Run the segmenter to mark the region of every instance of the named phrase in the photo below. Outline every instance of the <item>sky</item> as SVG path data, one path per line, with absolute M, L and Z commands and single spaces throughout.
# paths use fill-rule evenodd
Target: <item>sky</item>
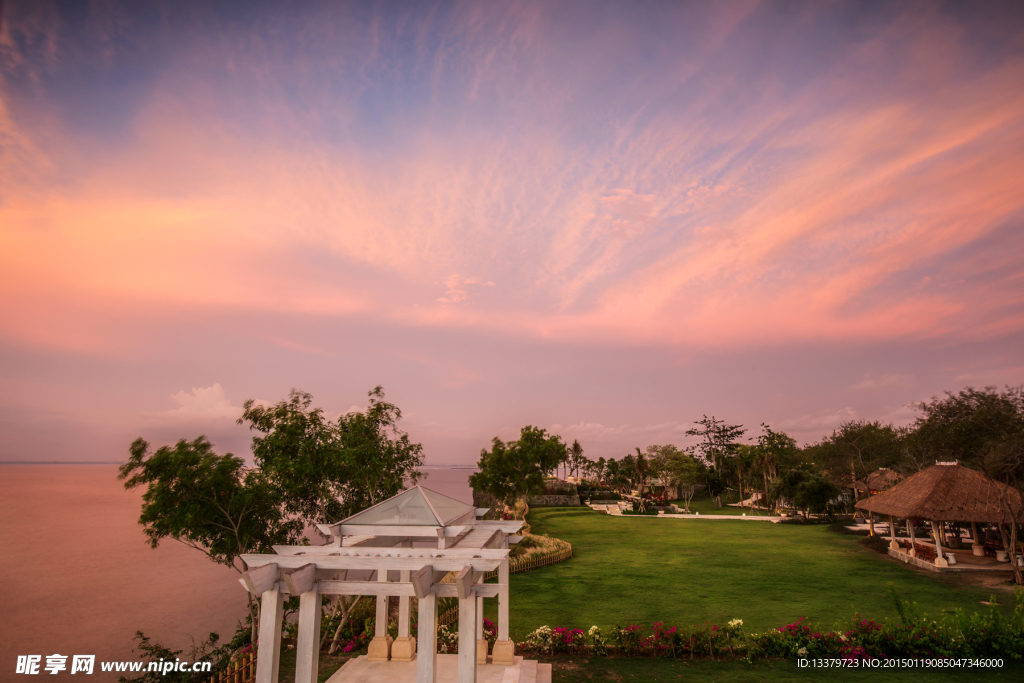
M 811 444 L 850 419 L 910 424 L 916 403 L 951 389 L 1024 384 L 1024 7 L 1021 3 L 669 2 L 59 3 L 7 1 L 0 14 L 0 461 L 122 461 L 137 435 L 157 445 L 206 434 L 219 450 L 247 456 L 250 432 L 235 423 L 245 399 L 277 402 L 296 387 L 332 416 L 361 408 L 378 384 L 403 413 L 402 427 L 424 450 L 428 464 L 470 464 L 494 437 L 511 440 L 528 423 L 580 442 L 589 457 L 620 457 L 638 446 L 692 443 L 684 432 L 706 413 L 759 433 L 762 422 Z

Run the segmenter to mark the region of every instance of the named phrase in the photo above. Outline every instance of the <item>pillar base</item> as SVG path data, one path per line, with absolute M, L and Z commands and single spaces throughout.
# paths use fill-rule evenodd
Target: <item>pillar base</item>
M 406 637 L 399 637 L 395 639 L 391 646 L 391 661 L 409 662 L 414 660 L 416 652 L 416 641 L 415 637 L 410 636 Z
M 492 663 L 495 664 L 508 666 L 513 664 L 515 644 L 511 639 L 503 641 L 499 640 L 494 643 L 492 650 Z
M 488 641 L 485 639 L 479 639 L 476 643 L 477 664 L 487 664 L 488 648 Z
M 889 546 L 890 549 L 895 550 L 899 550 L 901 546 L 900 545 L 897 541 L 893 540 L 891 540 Z
M 368 661 L 388 661 L 390 655 L 391 647 L 393 640 L 390 636 L 379 636 L 373 638 L 369 644 L 368 648 L 367 657 Z
M 935 567 L 948 567 L 949 565 L 948 561 L 944 558 L 939 558 L 937 557 L 934 562 Z

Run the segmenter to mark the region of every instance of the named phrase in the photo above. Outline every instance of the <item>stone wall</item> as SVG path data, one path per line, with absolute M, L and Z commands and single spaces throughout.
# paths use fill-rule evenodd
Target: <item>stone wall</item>
M 529 498 L 529 506 L 581 506 L 580 499 L 578 495 L 546 495 Z

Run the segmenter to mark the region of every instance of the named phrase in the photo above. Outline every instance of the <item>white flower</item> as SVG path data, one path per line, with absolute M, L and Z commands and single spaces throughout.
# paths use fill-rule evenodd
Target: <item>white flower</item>
M 806 647 L 802 647 L 797 651 L 797 655 L 802 658 L 806 658 L 808 654 L 807 648 Z
M 729 627 L 734 628 L 738 626 L 742 626 L 743 625 L 743 621 L 739 619 L 734 619 L 727 623 Z

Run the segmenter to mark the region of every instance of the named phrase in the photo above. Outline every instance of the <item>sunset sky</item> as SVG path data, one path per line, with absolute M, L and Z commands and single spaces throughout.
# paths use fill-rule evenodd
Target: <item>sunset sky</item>
M 0 461 L 120 461 L 137 435 L 159 444 L 206 433 L 220 449 L 248 455 L 248 433 L 234 423 L 245 399 L 282 400 L 293 386 L 309 392 L 330 415 L 365 406 L 367 391 L 381 384 L 432 464 L 473 462 L 492 437 L 512 438 L 529 423 L 580 441 L 589 457 L 620 457 L 639 445 L 689 442 L 683 432 L 705 413 L 758 430 L 763 421 L 808 444 L 852 418 L 909 423 L 913 403 L 950 389 L 1024 383 L 1024 3 L 619 2 L 341 3 L 35 3 L 0 3 Z

